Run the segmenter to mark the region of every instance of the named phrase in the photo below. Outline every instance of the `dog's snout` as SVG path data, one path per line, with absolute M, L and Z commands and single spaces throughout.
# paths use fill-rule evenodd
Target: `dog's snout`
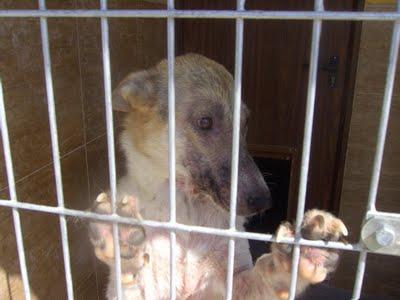
M 268 209 L 272 207 L 272 201 L 270 193 L 263 195 L 254 195 L 247 198 L 247 203 L 250 208 L 255 211 L 263 211 Z

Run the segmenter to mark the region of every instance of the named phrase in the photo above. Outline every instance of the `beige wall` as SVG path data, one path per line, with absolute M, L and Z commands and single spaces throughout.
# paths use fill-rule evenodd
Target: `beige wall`
M 89 200 L 102 190 L 108 187 L 107 151 L 106 142 L 100 24 L 99 19 L 48 19 L 60 149 L 62 158 L 61 162 L 66 207 L 86 210 L 89 206 Z M 1 19 L 0 24 L 0 74 L 3 84 L 18 196 L 20 201 L 39 204 L 56 205 L 55 188 L 50 141 L 39 23 L 37 19 Z M 47 299 L 66 299 L 64 272 L 58 221 L 57 217 L 40 213 L 24 211 L 21 215 L 29 277 L 34 298 Z M 112 19 L 110 23 L 110 42 L 112 77 L 114 84 L 131 71 L 147 67 L 166 57 L 166 20 L 144 20 Z M 68 224 L 73 281 L 77 299 L 91 299 L 104 296 L 106 269 L 94 259 L 88 240 L 84 223 L 69 218 Z M 22 288 L 11 211 L 0 207 L 0 299 L 22 299 Z M 99 0 L 83 0 L 63 1 L 48 1 L 48 8 L 96 8 Z M 110 7 L 133 8 L 159 8 L 161 4 L 127 1 L 109 1 Z M 0 0 L 0 8 L 37 8 L 37 0 L 12 1 Z M 9 198 L 3 155 L 1 151 L 0 156 L 0 198 Z
M 355 92 L 344 178 L 340 210 L 340 215 L 349 227 L 351 235 L 350 240 L 356 243 L 360 231 L 360 227 L 366 204 L 373 160 L 378 126 L 383 95 L 392 28 L 392 24 L 383 22 L 364 22 L 362 32 Z M 385 153 L 377 200 L 377 209 L 386 211 L 400 212 L 400 83 L 400 70 L 398 66 L 389 126 L 385 149 Z M 388 295 L 400 298 L 400 257 L 369 255 L 363 291 L 380 295 Z M 352 288 L 357 262 L 357 255 L 345 253 L 340 269 L 335 276 L 336 284 L 346 288 Z M 380 10 L 395 10 L 394 1 L 367 1 L 365 9 L 369 11 Z

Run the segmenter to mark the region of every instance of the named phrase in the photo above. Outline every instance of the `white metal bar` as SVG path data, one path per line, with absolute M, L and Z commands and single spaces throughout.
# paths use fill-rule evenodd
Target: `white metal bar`
M 6 115 L 4 100 L 2 82 L 0 78 L 0 127 L 3 145 L 3 148 L 7 174 L 9 191 L 11 200 L 7 200 L 8 203 L 13 204 L 18 203 L 16 189 L 10 145 Z M 20 268 L 24 291 L 25 299 L 30 300 L 31 299 L 30 288 L 25 255 L 19 211 L 17 206 L 12 207 L 12 211 L 15 233 L 17 248 L 19 259 Z
M 386 82 L 384 94 L 378 135 L 375 155 L 368 199 L 367 210 L 370 211 L 375 211 L 375 204 L 378 188 L 382 162 L 383 158 L 386 135 L 390 114 L 390 110 L 392 98 L 398 55 L 400 43 L 400 23 L 398 20 L 394 25 L 391 48 L 390 51 L 388 68 L 386 78 Z
M 239 171 L 239 153 L 240 131 L 240 113 L 241 109 L 242 73 L 243 49 L 243 38 L 244 20 L 241 18 L 237 18 L 236 21 L 235 57 L 234 92 L 233 114 L 232 129 L 232 147 L 231 170 L 230 202 L 230 231 L 236 231 L 236 221 L 237 199 L 238 169 Z M 234 268 L 235 246 L 235 239 L 230 237 L 228 245 L 227 276 L 226 281 L 227 282 L 226 289 L 226 299 L 231 300 L 233 295 L 233 280 Z M 237 0 L 237 11 L 244 11 L 245 7 L 245 0 Z
M 364 218 L 365 222 L 369 216 L 376 213 L 376 209 L 375 205 L 379 182 L 384 151 L 385 142 L 388 124 L 389 122 L 391 104 L 398 57 L 400 44 L 400 21 L 396 21 L 394 25 L 393 30 L 389 59 L 383 101 L 379 127 L 375 154 L 367 206 L 367 211 Z M 361 293 L 367 258 L 367 253 L 364 249 L 360 254 L 354 288 L 353 289 L 353 299 L 359 299 Z M 398 12 L 400 12 L 400 1 L 398 1 Z
M 316 93 L 318 63 L 320 39 L 321 34 L 322 22 L 321 20 L 314 20 L 313 23 L 310 60 L 310 66 L 307 91 L 307 97 L 305 121 L 303 143 L 300 176 L 299 190 L 295 229 L 295 239 L 301 239 L 301 228 L 304 212 L 307 188 L 307 184 L 311 146 L 313 123 L 314 112 Z M 295 244 L 293 251 L 291 275 L 290 292 L 289 299 L 294 300 L 296 295 L 296 290 L 298 274 L 298 268 L 300 257 L 300 244 Z M 315 0 L 314 5 L 315 11 L 321 12 L 324 11 L 324 5 L 323 0 Z
M 115 154 L 114 133 L 113 122 L 112 99 L 111 76 L 110 56 L 109 47 L 109 29 L 107 17 L 101 17 L 101 24 L 103 70 L 104 82 L 105 100 L 106 120 L 107 138 L 110 184 L 111 203 L 113 215 L 117 215 L 116 212 L 117 207 L 116 200 L 117 193 L 116 182 L 116 171 Z M 120 251 L 119 236 L 118 223 L 114 222 L 113 225 L 113 236 L 115 263 L 115 277 L 116 283 L 117 299 L 123 299 L 121 277 L 121 264 Z M 107 11 L 107 0 L 100 0 L 100 6 L 102 11 Z
M 170 215 L 170 221 L 171 225 L 174 225 L 176 221 L 176 168 L 175 145 L 175 76 L 174 72 L 175 58 L 175 21 L 173 17 L 169 17 L 167 20 L 167 35 L 168 75 L 168 149 L 169 171 L 169 193 Z M 176 234 L 174 230 L 170 230 L 170 300 L 176 300 Z M 174 0 L 168 0 L 168 11 L 174 11 Z
M 56 187 L 57 202 L 59 207 L 64 207 L 64 201 L 62 177 L 60 160 L 60 156 L 58 140 L 58 136 L 56 116 L 52 74 L 48 32 L 47 19 L 41 16 L 40 21 L 41 37 L 44 65 L 46 89 L 51 137 L 52 153 L 54 168 L 54 172 Z M 67 226 L 65 216 L 59 216 L 60 225 L 61 239 L 65 272 L 65 275 L 68 299 L 70 300 L 74 299 L 73 286 L 71 271 L 69 246 Z M 46 10 L 46 5 L 45 0 L 39 0 L 39 8 L 42 10 Z
M 367 212 L 367 216 L 366 218 L 368 219 L 372 217 L 390 218 L 399 218 L 400 216 L 400 214 L 398 213 L 386 212 L 378 211 L 374 210 L 376 211 L 369 211 Z
M 244 10 L 245 0 L 237 0 L 237 7 L 236 11 L 224 10 L 175 10 L 173 0 L 168 0 L 168 10 L 107 10 L 107 0 L 100 0 L 100 10 L 46 10 L 45 0 L 39 0 L 39 10 L 0 10 L 0 18 L 15 17 L 40 17 L 47 93 L 58 206 L 54 207 L 21 202 L 17 200 L 2 89 L 0 81 L 0 106 L 1 128 L 11 200 L 0 200 L 0 206 L 12 208 L 21 271 L 26 299 L 31 299 L 19 213 L 18 209 L 24 209 L 55 214 L 59 215 L 67 286 L 68 299 L 73 299 L 73 288 L 70 265 L 66 216 L 95 219 L 113 223 L 115 258 L 115 271 L 118 299 L 122 299 L 120 250 L 118 228 L 118 223 L 129 224 L 138 224 L 155 228 L 162 228 L 170 231 L 170 299 L 176 299 L 176 231 L 193 232 L 229 237 L 229 247 L 227 267 L 227 292 L 226 299 L 232 299 L 235 246 L 235 239 L 240 238 L 276 242 L 275 237 L 271 235 L 236 231 L 237 188 L 239 156 L 241 87 L 243 48 L 243 23 L 245 19 L 313 20 L 313 28 L 306 112 L 298 203 L 296 219 L 296 234 L 294 238 L 283 239 L 281 242 L 294 245 L 290 291 L 290 299 L 294 299 L 297 279 L 301 245 L 359 251 L 360 255 L 353 293 L 353 299 L 358 299 L 361 293 L 368 251 L 360 244 L 350 245 L 336 242 L 311 241 L 301 238 L 301 225 L 304 214 L 311 143 L 317 76 L 319 45 L 322 24 L 322 20 L 387 21 L 395 21 L 390 54 L 379 131 L 365 219 L 372 215 L 379 215 L 399 217 L 399 214 L 380 212 L 376 211 L 375 206 L 390 110 L 397 60 L 400 43 L 400 11 L 394 12 L 340 12 L 324 11 L 323 0 L 315 0 L 315 11 L 248 11 Z M 235 70 L 235 87 L 232 144 L 230 212 L 230 229 L 222 229 L 180 224 L 176 221 L 175 94 L 174 66 L 175 62 L 175 18 L 205 18 L 236 19 Z M 168 46 L 168 100 L 169 182 L 170 222 L 161 222 L 145 220 L 141 221 L 118 216 L 116 212 L 116 176 L 111 86 L 108 17 L 167 18 Z M 56 119 L 47 23 L 48 17 L 92 17 L 101 18 L 101 23 L 106 114 L 111 197 L 113 210 L 113 215 L 105 215 L 65 208 L 62 187 L 62 181 Z
M 147 220 L 138 220 L 131 218 L 122 217 L 117 215 L 106 215 L 95 213 L 88 211 L 83 211 L 65 208 L 49 206 L 23 202 L 13 202 L 9 200 L 0 199 L 0 207 L 15 208 L 39 212 L 69 216 L 81 219 L 88 219 L 130 225 L 141 225 L 146 227 L 162 229 L 179 231 L 191 233 L 197 233 L 213 235 L 229 238 L 242 239 L 246 239 L 277 243 L 278 242 L 274 236 L 270 234 L 265 234 L 249 232 L 233 231 L 229 229 L 223 229 L 200 226 L 194 226 L 177 223 L 173 224 L 169 222 L 163 222 Z M 325 248 L 346 250 L 353 251 L 360 251 L 366 249 L 362 244 L 346 244 L 339 242 L 330 242 L 311 240 L 300 239 L 297 243 L 301 245 Z M 278 243 L 291 244 L 295 244 L 297 241 L 293 238 L 282 238 Z
M 367 256 L 367 252 L 366 251 L 362 251 L 359 256 L 359 257 L 356 276 L 353 290 L 352 299 L 353 300 L 358 300 L 360 297 L 362 288 L 363 280 L 365 272 Z
M 0 18 L 21 17 L 78 17 L 83 18 L 94 17 L 99 18 L 103 17 L 114 18 L 129 18 L 133 17 L 140 18 L 169 18 L 167 17 L 182 18 L 223 19 L 235 19 L 239 18 L 248 19 L 268 19 L 291 20 L 331 20 L 354 21 L 391 21 L 400 20 L 400 14 L 396 12 L 367 12 L 329 11 L 322 12 L 308 11 L 262 11 L 258 10 L 244 11 L 218 10 L 175 10 L 171 11 L 165 10 L 129 10 L 131 9 L 121 10 L 116 9 L 110 10 L 47 10 L 43 11 L 37 10 L 24 10 L 0 10 Z

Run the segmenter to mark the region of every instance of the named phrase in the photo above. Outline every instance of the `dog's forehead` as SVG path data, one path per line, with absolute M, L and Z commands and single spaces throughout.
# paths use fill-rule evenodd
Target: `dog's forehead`
M 232 91 L 233 81 L 232 75 L 220 64 L 203 56 L 196 54 L 186 54 L 175 58 L 175 84 L 178 89 L 192 89 L 196 88 L 199 90 L 208 90 L 217 95 L 222 92 L 226 94 Z M 167 61 L 165 60 L 158 65 L 157 69 L 161 77 L 160 83 L 163 84 L 167 83 L 168 79 Z
M 177 81 L 177 86 L 183 89 L 190 89 L 190 92 L 214 101 L 227 101 L 232 95 L 233 83 L 233 79 L 230 73 L 221 65 L 207 58 L 197 55 L 186 55 L 177 59 L 176 73 Z
M 216 62 L 201 55 L 192 53 L 176 57 L 175 62 L 175 83 L 177 91 L 177 100 L 181 99 L 184 101 L 187 99 L 194 100 L 199 105 L 207 105 L 211 108 L 217 106 L 211 104 L 218 104 L 230 116 L 233 112 L 234 90 L 234 82 L 233 77 L 224 66 Z M 167 62 L 163 61 L 159 66 L 159 71 L 164 74 L 165 81 L 167 81 Z M 242 103 L 241 110 L 243 116 L 247 117 L 248 113 L 248 109 L 244 103 Z

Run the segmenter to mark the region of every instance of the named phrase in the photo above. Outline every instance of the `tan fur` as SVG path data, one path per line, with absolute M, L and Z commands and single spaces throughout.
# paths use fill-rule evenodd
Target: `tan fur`
M 128 129 L 127 132 L 129 136 L 128 138 L 133 141 L 137 151 L 141 153 L 145 156 L 151 158 L 153 153 L 152 152 L 152 148 L 154 145 L 150 144 L 155 141 L 153 137 L 157 138 L 161 135 L 159 134 L 167 131 L 167 127 L 165 123 L 161 120 L 156 112 L 152 110 L 149 110 L 144 113 L 132 112 L 131 115 L 125 121 L 124 127 Z
M 192 54 L 176 58 L 175 72 L 176 88 L 176 169 L 177 185 L 176 212 L 177 222 L 190 225 L 229 228 L 229 195 L 230 157 L 233 86 L 232 76 L 220 65 L 199 55 Z M 113 94 L 114 108 L 127 112 L 122 135 L 120 140 L 127 159 L 127 174 L 118 182 L 118 213 L 125 216 L 161 221 L 169 221 L 168 181 L 167 62 L 163 61 L 154 68 L 129 75 L 116 89 Z M 120 226 L 123 291 L 125 299 L 169 299 L 169 232 L 146 227 L 144 243 L 136 244 L 140 239 L 137 227 Z M 228 248 L 228 239 L 204 234 L 177 232 L 176 245 L 177 294 L 179 299 L 221 299 L 225 297 Z M 291 247 L 287 245 L 273 244 L 272 252 L 261 257 L 252 265 L 248 242 L 238 238 L 235 250 L 234 299 L 287 299 L 290 281 Z M 245 135 L 241 130 L 240 175 L 238 186 L 238 206 L 237 229 L 243 231 L 244 215 L 251 215 L 269 206 L 260 200 L 269 198 L 269 192 L 260 174 L 245 148 Z M 321 281 L 333 269 L 324 262 L 336 263 L 337 255 L 328 251 L 318 252 L 304 246 L 299 270 L 298 293 L 302 292 L 309 284 Z M 315 210 L 306 214 L 303 226 L 306 238 L 319 239 L 329 237 L 336 240 L 347 233 L 343 223 L 328 213 Z M 113 250 L 111 225 L 92 222 L 91 227 L 91 239 L 98 257 L 110 266 L 110 278 L 107 293 L 108 300 L 116 297 L 112 254 Z M 111 213 L 111 206 L 102 194 L 92 210 L 101 213 Z M 197 128 L 199 119 L 212 116 L 213 130 L 205 131 Z M 278 238 L 293 235 L 292 225 L 284 223 L 277 231 Z M 246 129 L 247 107 L 242 103 L 241 129 Z

